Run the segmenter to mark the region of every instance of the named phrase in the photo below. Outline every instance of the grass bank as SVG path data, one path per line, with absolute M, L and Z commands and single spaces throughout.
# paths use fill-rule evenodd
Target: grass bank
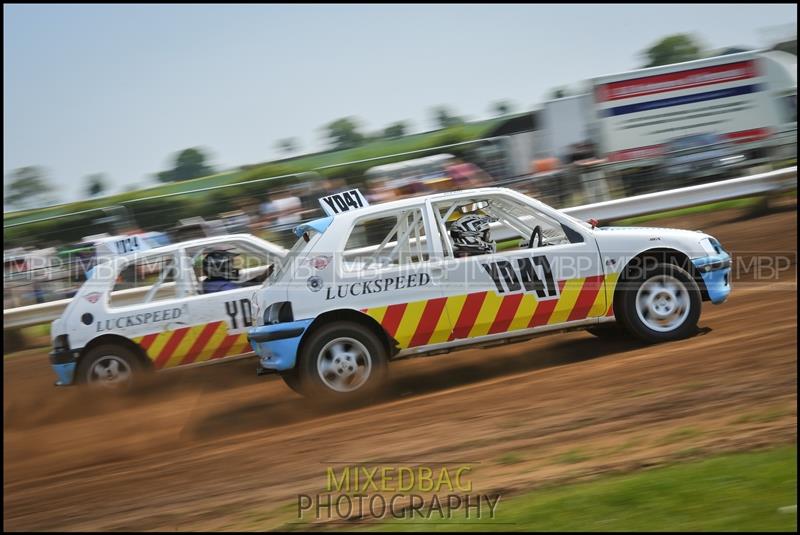
M 797 525 L 797 449 L 793 446 L 759 452 L 728 454 L 701 461 L 675 465 L 619 476 L 602 477 L 594 481 L 534 491 L 499 502 L 494 520 L 477 520 L 456 514 L 450 522 L 435 516 L 429 520 L 417 518 L 410 521 L 391 521 L 369 526 L 368 530 L 395 531 L 666 531 L 797 531 Z

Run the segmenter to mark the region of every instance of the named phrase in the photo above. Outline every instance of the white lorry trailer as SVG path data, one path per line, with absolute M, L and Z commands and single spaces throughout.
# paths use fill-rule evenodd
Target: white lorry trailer
M 777 138 L 787 131 L 796 129 L 796 56 L 776 51 L 766 52 L 751 51 L 598 77 L 590 80 L 593 116 L 589 119 L 598 148 L 610 161 L 624 161 L 661 156 L 666 143 L 675 138 L 698 134 L 716 134 L 733 141 L 747 144 L 748 149 L 773 147 L 779 144 Z
M 796 56 L 778 51 L 749 51 L 698 60 L 596 77 L 589 80 L 584 94 L 546 102 L 542 109 L 543 144 L 536 151 L 563 159 L 572 144 L 591 140 L 595 145 L 599 156 L 621 165 L 642 166 L 662 155 L 666 144 L 673 139 L 698 134 L 714 134 L 741 144 L 741 150 L 759 151 L 762 157 L 772 155 L 771 151 L 793 150 L 794 154 L 780 155 L 788 157 L 796 156 Z

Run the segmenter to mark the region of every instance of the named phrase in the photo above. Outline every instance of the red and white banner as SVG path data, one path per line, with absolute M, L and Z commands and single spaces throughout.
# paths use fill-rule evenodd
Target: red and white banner
M 676 72 L 608 83 L 600 85 L 596 88 L 596 102 L 604 102 L 631 98 L 679 90 L 747 79 L 758 76 L 755 60 L 742 61 Z

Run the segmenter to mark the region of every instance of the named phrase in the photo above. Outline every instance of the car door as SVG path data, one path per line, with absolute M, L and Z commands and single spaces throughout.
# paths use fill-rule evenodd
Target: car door
M 590 233 L 571 222 L 556 218 L 535 203 L 525 202 L 526 197 L 506 194 L 453 197 L 431 205 L 443 238 L 446 258 L 443 271 L 442 290 L 447 297 L 452 322 L 451 340 L 465 339 L 567 323 L 605 315 L 607 309 L 603 271 L 596 244 Z M 491 223 L 491 233 L 497 247 L 497 252 L 458 257 L 458 248 L 449 231 L 451 224 L 469 213 L 499 219 Z M 533 239 L 529 234 L 537 225 L 541 232 Z
M 187 296 L 184 300 L 190 324 L 179 332 L 176 346 L 171 356 L 162 356 L 161 359 L 168 358 L 167 365 L 186 365 L 249 354 L 253 351 L 247 339 L 247 330 L 255 324 L 253 313 L 253 298 L 259 284 L 246 284 L 246 273 L 250 271 L 263 272 L 274 259 L 267 252 L 257 250 L 248 240 L 233 239 L 220 243 L 214 243 L 195 246 L 181 250 L 182 259 L 181 280 Z M 202 260 L 205 254 L 216 249 L 223 249 L 238 255 L 240 278 L 239 287 L 210 293 L 203 293 L 203 280 Z
M 122 335 L 140 345 L 157 370 L 180 364 L 186 352 L 184 342 L 186 334 L 193 329 L 192 309 L 187 302 L 185 289 L 181 281 L 180 251 L 173 250 L 168 252 L 142 253 L 126 261 L 120 261 L 119 270 L 111 281 L 112 290 L 105 300 L 99 292 L 83 295 L 88 302 L 102 302 L 103 311 L 92 323 L 96 337 L 108 334 Z M 101 271 L 109 269 L 112 262 L 95 267 Z
M 324 284 L 324 296 L 328 308 L 345 306 L 362 311 L 377 321 L 402 349 L 446 341 L 450 332 L 450 324 L 444 309 L 445 301 L 436 281 L 432 259 L 434 255 L 430 223 L 422 203 L 389 212 L 357 218 L 343 244 L 341 260 L 337 262 L 337 280 L 332 284 Z

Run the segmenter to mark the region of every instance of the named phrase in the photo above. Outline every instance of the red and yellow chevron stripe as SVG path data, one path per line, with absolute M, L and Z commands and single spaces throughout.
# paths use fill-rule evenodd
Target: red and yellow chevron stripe
M 182 328 L 175 330 L 152 334 L 132 339 L 141 346 L 152 361 L 155 368 L 160 369 L 201 362 L 241 354 L 251 351 L 246 332 L 228 334 L 228 324 L 223 320 L 211 323 Z
M 400 348 L 406 348 L 439 343 L 457 339 L 469 338 L 584 319 L 588 317 L 614 316 L 610 304 L 618 274 L 611 274 L 559 281 L 559 298 L 539 301 L 532 293 L 522 293 L 503 295 L 492 290 L 460 295 L 364 309 L 362 311 L 379 322 L 389 335 L 396 339 Z
M 361 310 L 377 321 L 404 348 L 442 343 L 450 340 L 475 337 L 601 316 L 613 316 L 612 297 L 619 274 L 613 273 L 606 276 L 595 276 L 559 282 L 559 298 L 539 301 L 530 292 L 504 295 L 489 291 L 377 307 Z M 228 334 L 228 322 L 219 321 L 138 337 L 132 340 L 143 348 L 157 370 L 227 357 L 251 351 L 246 332 Z

